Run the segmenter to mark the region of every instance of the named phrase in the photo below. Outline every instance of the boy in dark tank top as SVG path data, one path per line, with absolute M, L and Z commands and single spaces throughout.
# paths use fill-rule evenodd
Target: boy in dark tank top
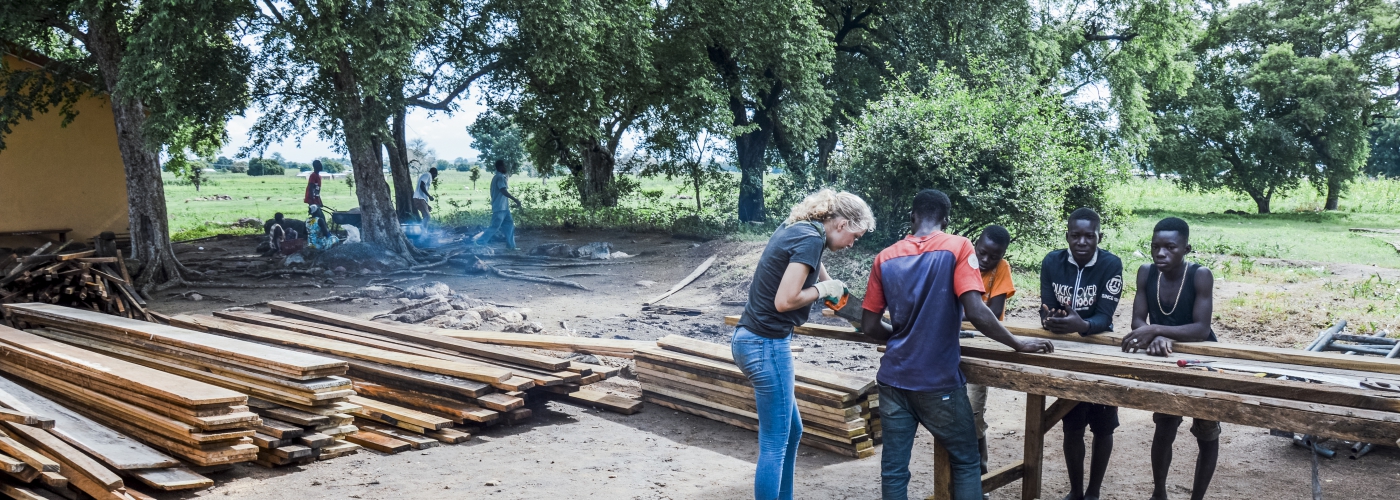
M 1172 217 L 1161 220 L 1154 228 L 1151 246 L 1152 264 L 1141 265 L 1137 274 L 1137 290 L 1133 308 L 1132 331 L 1123 338 L 1122 348 L 1125 352 L 1143 349 L 1148 355 L 1165 356 L 1172 354 L 1174 342 L 1217 341 L 1210 324 L 1213 306 L 1213 276 L 1210 269 L 1185 261 L 1185 256 L 1192 251 L 1189 241 L 1189 226 L 1184 220 Z M 1166 481 L 1172 459 L 1172 446 L 1183 417 L 1155 412 L 1153 419 L 1156 425 L 1151 454 L 1154 489 L 1151 498 L 1155 500 L 1167 500 Z M 1197 440 L 1199 448 L 1191 496 L 1192 500 L 1204 498 L 1218 461 L 1220 423 L 1194 418 L 1190 430 Z

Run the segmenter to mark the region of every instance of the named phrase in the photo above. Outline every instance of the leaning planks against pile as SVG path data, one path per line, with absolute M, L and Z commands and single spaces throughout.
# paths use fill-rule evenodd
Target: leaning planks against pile
M 26 414 L 40 415 L 52 420 L 52 425 L 46 431 L 70 446 L 85 453 L 110 469 L 149 487 L 164 491 L 204 488 L 213 485 L 211 480 L 186 468 L 177 460 L 50 400 L 8 379 L 0 377 L 0 406 Z M 6 426 L 17 422 L 5 421 Z M 80 459 L 68 458 L 73 461 Z
M 0 257 L 0 303 L 39 302 L 94 310 L 108 314 L 154 321 L 144 308 L 145 303 L 131 283 L 131 279 L 120 256 L 98 256 L 95 250 L 60 253 L 74 242 L 67 242 L 55 247 L 50 242 L 26 256 L 11 255 Z
M 658 341 L 659 349 L 637 349 L 635 359 L 644 401 L 757 431 L 757 416 L 752 387 L 748 380 L 734 363 L 727 347 L 676 336 L 669 336 Z M 857 375 L 798 366 L 795 392 L 804 427 L 803 444 L 857 458 L 873 456 L 875 443 L 880 433 L 879 421 L 873 409 L 878 405 L 872 380 Z
M 247 410 L 245 395 L 17 330 L 0 326 L 0 370 L 22 380 L 90 418 L 198 465 L 216 465 L 250 460 L 253 452 L 247 441 L 259 417 Z
M 626 358 L 632 358 L 635 350 L 641 348 L 655 348 L 656 344 L 650 341 L 555 336 L 502 332 L 441 329 L 437 333 L 453 338 L 494 345 L 529 348 Z

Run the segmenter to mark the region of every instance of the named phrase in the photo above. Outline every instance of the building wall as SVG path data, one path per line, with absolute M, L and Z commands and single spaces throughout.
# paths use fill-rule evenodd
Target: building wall
M 6 147 L 0 151 L 0 232 L 68 228 L 70 239 L 86 240 L 104 231 L 128 232 L 128 209 L 124 167 L 118 146 L 114 122 L 106 95 L 86 98 L 77 104 L 78 116 L 65 127 L 60 127 L 61 117 L 56 113 L 36 115 L 33 121 L 21 121 L 5 139 Z M 0 247 L 36 246 L 44 241 L 32 236 L 12 237 L 0 236 Z M 36 66 L 5 53 L 5 62 L 13 69 Z

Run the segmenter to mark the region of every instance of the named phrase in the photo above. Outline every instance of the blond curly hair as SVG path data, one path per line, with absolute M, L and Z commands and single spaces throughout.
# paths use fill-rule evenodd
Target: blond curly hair
M 809 195 L 793 207 L 788 218 L 785 223 L 790 224 L 800 221 L 824 222 L 834 217 L 841 217 L 849 220 L 852 224 L 865 231 L 871 231 L 875 229 L 875 218 L 869 206 L 860 197 L 848 192 L 836 192 L 829 189 L 823 189 Z

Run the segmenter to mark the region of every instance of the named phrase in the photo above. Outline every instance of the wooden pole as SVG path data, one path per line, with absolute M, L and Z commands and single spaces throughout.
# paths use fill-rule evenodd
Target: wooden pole
M 1042 468 L 1044 445 L 1043 419 L 1045 408 L 1045 395 L 1027 394 L 1026 415 L 1024 462 L 1022 485 L 1022 500 L 1036 500 L 1041 497 L 1042 477 Z
M 934 494 L 932 498 L 935 500 L 951 500 L 951 467 L 948 451 L 940 439 L 935 438 L 934 447 Z

